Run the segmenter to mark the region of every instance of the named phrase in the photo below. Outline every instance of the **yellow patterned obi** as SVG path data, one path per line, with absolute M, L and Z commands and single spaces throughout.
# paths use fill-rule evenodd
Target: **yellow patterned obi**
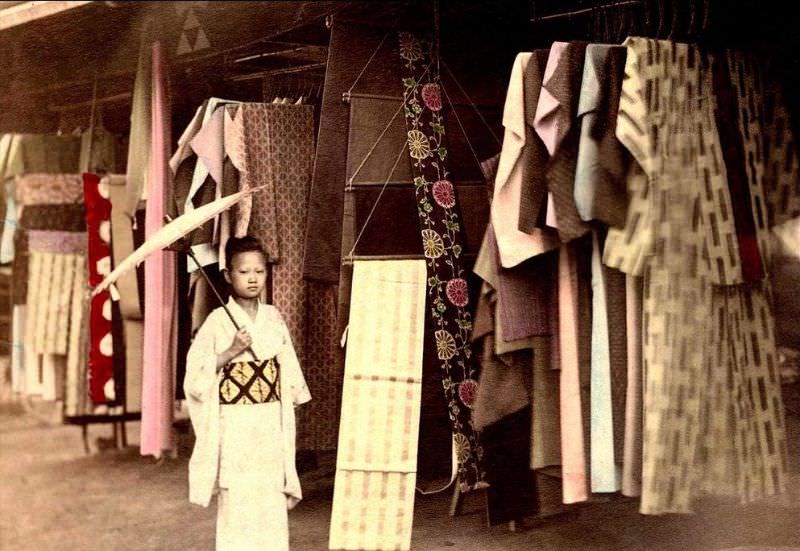
M 280 400 L 280 371 L 277 359 L 273 358 L 268 360 L 257 361 L 235 362 L 225 365 L 222 370 L 222 377 L 219 384 L 220 394 L 220 404 L 255 404 L 266 403 Z

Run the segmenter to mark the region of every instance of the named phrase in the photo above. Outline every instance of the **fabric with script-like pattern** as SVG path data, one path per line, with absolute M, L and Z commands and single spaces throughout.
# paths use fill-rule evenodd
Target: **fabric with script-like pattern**
M 402 61 L 407 143 L 414 180 L 422 240 L 428 275 L 428 312 L 432 319 L 433 339 L 426 337 L 426 346 L 434 346 L 443 371 L 442 379 L 452 424 L 458 465 L 459 487 L 464 491 L 485 486 L 485 473 L 482 460 L 483 450 L 473 423 L 471 409 L 477 389 L 477 366 L 471 350 L 470 336 L 472 329 L 468 288 L 462 264 L 463 241 L 455 191 L 447 166 L 443 105 L 439 78 L 431 72 L 429 47 L 410 33 L 400 32 L 399 37 L 399 51 Z

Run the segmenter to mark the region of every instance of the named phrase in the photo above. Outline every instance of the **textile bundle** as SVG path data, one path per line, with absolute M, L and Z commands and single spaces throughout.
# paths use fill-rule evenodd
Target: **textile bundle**
M 411 541 L 419 421 L 425 310 L 426 271 L 423 261 L 365 261 L 354 263 L 353 292 L 345 367 L 345 378 L 329 545 L 331 550 L 409 550 Z
M 77 356 L 70 363 L 67 356 L 73 357 L 80 351 L 73 348 L 73 342 L 79 333 L 82 313 L 73 306 L 81 300 L 86 285 L 85 266 L 86 236 L 82 200 L 83 196 L 81 178 L 77 175 L 37 173 L 17 176 L 15 184 L 16 199 L 21 208 L 20 229 L 17 233 L 15 261 L 15 292 L 24 306 L 17 310 L 17 322 L 24 335 L 21 362 L 24 367 L 25 379 L 24 389 L 27 394 L 38 394 L 49 400 L 65 397 L 64 385 L 70 369 L 80 361 Z

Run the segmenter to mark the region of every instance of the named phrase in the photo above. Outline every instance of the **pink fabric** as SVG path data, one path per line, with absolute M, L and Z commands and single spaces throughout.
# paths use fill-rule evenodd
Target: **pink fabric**
M 225 151 L 223 125 L 225 110 L 224 105 L 215 110 L 205 125 L 203 125 L 191 141 L 191 146 L 197 155 L 199 161 L 205 165 L 209 173 L 213 179 L 219 186 L 222 182 L 223 161 L 225 157 Z
M 173 252 L 160 251 L 149 256 L 145 262 L 145 304 L 144 323 L 143 386 L 140 454 L 160 457 L 163 451 L 172 450 L 173 442 L 171 427 L 173 418 L 173 375 L 174 365 L 173 326 L 175 291 L 175 257 Z M 154 42 L 152 50 L 152 136 L 148 183 L 148 196 L 145 219 L 145 239 L 162 227 L 170 175 L 168 163 L 171 140 L 171 118 L 165 62 L 165 55 L 159 42 Z
M 557 116 L 560 106 L 559 102 L 544 85 L 541 90 L 534 122 L 534 128 L 546 146 L 548 153 L 552 156 L 566 133 L 566 129 L 563 125 L 564 118 Z M 551 79 L 557 68 L 561 57 L 568 44 L 567 42 L 554 42 L 551 48 L 543 80 L 545 85 Z M 558 228 L 552 193 L 548 193 L 547 197 L 546 218 L 546 225 L 553 228 Z
M 497 170 L 493 199 L 491 205 L 491 222 L 494 228 L 502 267 L 507 268 L 515 266 L 528 259 L 559 247 L 560 243 L 557 235 L 537 229 L 531 234 L 519 231 L 518 226 L 523 169 L 519 161 L 526 138 L 525 133 L 524 90 L 523 91 L 524 70 L 532 54 L 528 53 L 519 53 L 513 67 L 504 108 L 503 123 L 505 129 L 502 149 Z
M 559 342 L 561 365 L 560 396 L 563 502 L 568 504 L 587 500 L 587 478 L 580 382 L 579 377 L 579 336 L 578 313 L 578 267 L 573 244 L 566 244 L 560 249 L 558 272 L 559 312 Z
M 560 128 L 561 119 L 555 115 L 560 105 L 559 101 L 543 86 L 538 103 L 534 123 L 534 128 L 544 143 L 550 155 L 553 155 L 565 133 Z M 554 42 L 551 47 L 543 80 L 544 85 L 553 75 L 558 65 L 558 61 L 568 45 L 568 42 Z

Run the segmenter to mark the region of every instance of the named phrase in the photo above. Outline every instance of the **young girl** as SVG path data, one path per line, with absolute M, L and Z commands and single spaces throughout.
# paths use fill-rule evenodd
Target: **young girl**
M 190 502 L 207 507 L 214 489 L 218 488 L 216 550 L 288 550 L 288 510 L 303 498 L 295 466 L 295 420 L 293 406 L 307 402 L 311 399 L 294 350 L 288 329 L 277 309 L 259 301 L 266 282 L 265 254 L 259 240 L 248 237 L 230 239 L 225 247 L 229 266 L 224 276 L 233 289 L 227 307 L 241 328 L 238 332 L 222 307 L 215 309 L 200 328 L 189 350 L 184 386 L 196 440 L 189 466 Z

